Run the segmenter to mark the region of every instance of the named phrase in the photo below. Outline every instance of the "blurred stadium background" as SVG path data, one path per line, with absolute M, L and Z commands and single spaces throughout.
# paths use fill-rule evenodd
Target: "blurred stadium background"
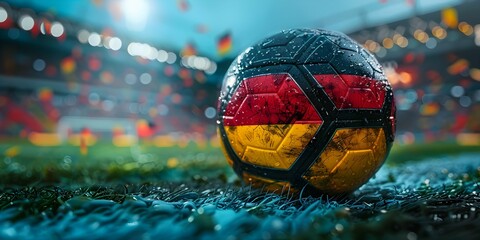
M 180 0 L 170 1 L 136 0 L 0 0 L 0 239 L 230 239 L 480 239 L 480 183 L 480 0 L 341 0 L 331 1 L 243 0 Z M 383 65 L 394 90 L 398 119 L 396 139 L 386 165 L 365 185 L 345 198 L 280 195 L 253 189 L 238 182 L 223 156 L 216 133 L 216 106 L 223 75 L 237 54 L 261 39 L 288 28 L 323 28 L 345 32 L 374 54 Z
M 427 149 L 427 155 L 439 151 L 480 150 L 480 25 L 479 2 L 472 0 L 403 0 L 329 1 L 199 1 L 103 0 L 69 1 L 12 0 L 0 2 L 0 147 L 2 171 L 24 173 L 29 165 L 51 164 L 65 170 L 86 160 L 103 161 L 111 168 L 116 164 L 127 170 L 142 168 L 152 172 L 159 165 L 170 168 L 192 161 L 197 163 L 223 161 L 216 134 L 216 102 L 223 75 L 235 56 L 256 41 L 284 29 L 301 27 L 330 29 L 347 33 L 375 55 L 383 65 L 394 88 L 397 106 L 398 126 L 394 150 L 409 146 Z M 40 169 L 44 177 L 49 177 L 49 166 Z M 27 177 L 36 173 L 27 170 Z

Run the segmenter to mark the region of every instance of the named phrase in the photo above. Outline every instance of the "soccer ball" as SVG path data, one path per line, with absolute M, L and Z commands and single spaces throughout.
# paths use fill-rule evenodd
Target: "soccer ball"
M 357 43 L 343 34 L 331 31 L 310 29 L 296 29 L 280 32 L 247 49 L 234 60 L 225 76 L 219 99 L 218 130 L 224 152 L 228 162 L 241 179 L 255 187 L 261 187 L 270 191 L 309 192 L 317 194 L 342 195 L 353 191 L 365 183 L 381 167 L 387 156 L 394 139 L 395 125 L 395 106 L 391 87 L 384 74 L 381 66 L 373 56 Z

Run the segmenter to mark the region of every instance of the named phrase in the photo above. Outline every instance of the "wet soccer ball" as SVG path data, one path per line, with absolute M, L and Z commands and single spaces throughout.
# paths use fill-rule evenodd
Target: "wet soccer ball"
M 235 59 L 224 78 L 219 100 L 218 130 L 227 160 L 241 179 L 255 187 L 262 187 L 267 190 L 281 192 L 307 192 L 334 195 L 352 192 L 370 179 L 385 161 L 394 139 L 395 125 L 395 108 L 391 86 L 387 80 L 381 66 L 373 56 L 357 43 L 343 34 L 325 30 L 295 29 L 280 32 L 247 49 Z

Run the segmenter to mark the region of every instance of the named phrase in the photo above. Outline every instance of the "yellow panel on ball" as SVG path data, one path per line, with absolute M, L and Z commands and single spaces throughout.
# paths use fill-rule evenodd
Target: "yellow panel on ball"
M 301 153 L 318 129 L 321 124 L 273 124 L 269 125 L 254 125 L 232 126 L 225 126 L 227 136 L 232 147 L 235 152 L 242 161 L 259 166 L 281 169 L 288 169 Z
M 385 160 L 387 151 L 385 134 L 382 128 L 344 128 L 336 131 L 333 137 L 324 150 L 317 161 L 310 168 L 303 177 L 312 185 L 322 191 L 328 193 L 346 193 L 354 190 L 366 182 L 375 173 Z

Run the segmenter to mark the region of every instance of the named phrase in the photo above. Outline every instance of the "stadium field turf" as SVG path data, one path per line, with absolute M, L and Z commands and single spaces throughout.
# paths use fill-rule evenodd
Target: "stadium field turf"
M 0 196 L 0 239 L 98 239 L 102 238 L 117 239 L 301 239 L 449 239 L 461 237 L 465 239 L 480 239 L 480 184 L 480 150 L 477 145 L 469 147 L 446 143 L 431 144 L 423 146 L 395 146 L 387 162 L 367 184 L 350 195 L 342 198 L 332 199 L 327 196 L 317 197 L 305 196 L 295 197 L 287 193 L 281 196 L 243 185 L 239 182 L 223 159 L 220 149 L 208 145 L 200 147 L 192 144 L 181 147 L 160 148 L 147 144 L 126 148 L 115 148 L 103 142 L 91 147 L 85 155 L 80 154 L 78 147 L 64 146 L 39 148 L 22 141 L 8 141 L 0 144 L 0 153 L 4 154 L 0 166 L 1 189 Z

